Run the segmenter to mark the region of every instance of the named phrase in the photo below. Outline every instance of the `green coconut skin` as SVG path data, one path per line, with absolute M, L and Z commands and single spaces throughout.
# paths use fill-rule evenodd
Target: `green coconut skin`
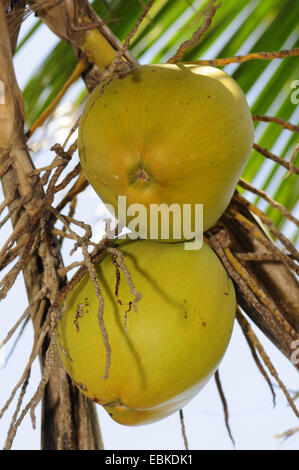
M 111 361 L 108 378 L 104 378 L 106 363 L 106 350 L 98 320 L 99 304 L 92 281 L 86 274 L 67 296 L 62 305 L 58 323 L 58 342 L 60 355 L 69 375 L 87 397 L 104 406 L 113 419 L 121 424 L 137 425 L 156 421 L 169 415 L 180 409 L 193 398 L 206 383 L 217 368 L 229 343 L 232 331 L 236 306 L 234 286 L 216 255 L 205 242 L 200 250 L 192 251 L 184 250 L 184 243 L 168 244 L 140 240 L 121 243 L 124 262 L 130 272 L 135 288 L 142 295 L 136 305 L 137 313 L 132 306 L 134 298 L 123 271 L 112 262 L 111 255 L 107 255 L 101 263 L 95 266 L 104 302 L 104 321 L 111 349 Z
M 104 203 L 111 205 L 118 217 L 118 196 L 126 196 L 127 205 L 142 204 L 147 210 L 148 217 L 144 238 L 150 238 L 149 208 L 151 204 L 179 204 L 181 208 L 186 204 L 192 204 L 192 223 L 194 227 L 194 204 L 203 204 L 203 232 L 214 225 L 228 206 L 239 179 L 252 150 L 254 130 L 251 113 L 243 92 L 235 80 L 221 70 L 213 67 L 186 65 L 158 64 L 135 67 L 125 78 L 112 80 L 99 86 L 92 94 L 88 101 L 80 122 L 78 142 L 81 163 L 88 180 Z M 169 238 L 163 239 L 160 231 L 158 239 L 162 241 L 177 241 L 172 229 L 173 219 L 171 212 Z M 182 225 L 180 241 L 185 239 Z M 128 222 L 135 217 L 127 217 Z

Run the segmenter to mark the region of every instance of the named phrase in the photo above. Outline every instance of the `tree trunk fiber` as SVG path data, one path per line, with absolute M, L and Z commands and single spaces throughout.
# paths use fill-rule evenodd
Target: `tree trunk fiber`
M 16 81 L 12 60 L 12 48 L 5 12 L 5 4 L 0 0 L 0 79 L 4 85 L 4 104 L 0 105 L 0 158 L 1 164 L 8 163 L 8 168 L 2 177 L 2 186 L 5 197 L 15 192 L 14 204 L 17 200 L 22 201 L 21 207 L 11 218 L 14 229 L 20 220 L 26 218 L 29 222 L 31 216 L 40 205 L 45 194 L 37 176 L 31 176 L 34 167 L 28 151 L 24 134 L 23 109 L 22 97 Z M 45 391 L 42 404 L 42 419 L 41 448 L 45 450 L 70 449 L 102 449 L 103 445 L 94 404 L 84 397 L 70 381 L 63 367 L 58 354 L 56 354 L 50 378 Z M 64 285 L 64 279 L 50 279 L 49 271 L 57 275 L 58 270 L 63 264 L 57 241 L 51 234 L 43 230 L 48 235 L 40 239 L 32 255 L 26 261 L 23 272 L 29 303 L 33 300 L 43 287 L 47 286 L 49 290 L 49 300 L 44 303 L 44 309 L 40 311 L 43 306 L 42 302 L 37 303 L 31 314 L 36 338 L 39 334 L 40 327 L 46 317 L 50 302 L 54 298 L 56 285 L 60 288 Z M 44 355 L 50 339 L 46 337 L 40 358 L 41 370 L 44 366 Z M 42 222 L 47 225 L 46 217 Z

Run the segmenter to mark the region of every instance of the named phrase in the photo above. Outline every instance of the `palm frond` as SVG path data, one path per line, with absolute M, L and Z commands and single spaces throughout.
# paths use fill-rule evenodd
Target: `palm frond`
M 186 52 L 183 60 L 187 61 L 219 57 L 226 57 L 253 52 L 278 50 L 299 47 L 298 26 L 299 4 L 290 0 L 265 0 L 261 3 L 254 0 L 223 1 L 208 31 L 197 46 Z M 242 64 L 231 64 L 224 67 L 225 71 L 233 76 L 246 94 L 253 113 L 274 116 L 296 123 L 298 119 L 298 112 L 290 97 L 292 91 L 291 84 L 299 75 L 299 59 L 285 58 L 284 60 L 262 61 L 253 60 Z M 144 20 L 131 45 L 131 52 L 141 63 L 164 62 L 174 53 L 180 43 L 189 38 L 198 27 L 198 11 L 208 3 L 201 0 L 188 1 L 156 0 L 149 16 Z M 28 127 L 41 114 L 70 75 L 76 64 L 76 59 L 69 45 L 61 41 L 32 75 L 23 91 Z M 256 184 L 291 210 L 295 207 L 299 190 L 297 180 L 292 176 L 282 181 L 283 170 L 275 163 L 267 161 L 254 150 L 243 175 L 245 179 Z M 127 36 L 142 11 L 143 3 L 139 0 L 129 0 L 125 2 L 118 0 L 96 1 L 91 3 L 98 15 L 109 24 L 109 28 L 122 40 Z M 279 154 L 281 158 L 289 160 L 296 142 L 296 135 L 273 123 L 255 122 L 256 141 L 259 145 Z M 281 229 L 284 222 L 283 216 L 263 202 L 255 200 Z M 41 22 L 37 21 L 20 43 L 17 50 L 21 49 L 38 30 Z M 75 102 L 80 103 L 85 95 L 83 90 Z

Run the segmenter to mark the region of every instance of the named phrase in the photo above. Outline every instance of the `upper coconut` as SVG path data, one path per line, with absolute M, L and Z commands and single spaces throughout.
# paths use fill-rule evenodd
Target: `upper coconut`
M 125 78 L 111 80 L 99 86 L 90 97 L 80 123 L 79 136 L 79 150 L 81 163 L 89 181 L 104 202 L 112 204 L 117 211 L 117 197 L 125 194 L 128 206 L 138 202 L 147 207 L 151 204 L 203 204 L 203 230 L 210 228 L 224 212 L 231 198 L 251 151 L 253 142 L 253 122 L 245 96 L 238 84 L 228 74 L 217 68 L 201 66 L 164 64 L 139 66 L 133 69 Z

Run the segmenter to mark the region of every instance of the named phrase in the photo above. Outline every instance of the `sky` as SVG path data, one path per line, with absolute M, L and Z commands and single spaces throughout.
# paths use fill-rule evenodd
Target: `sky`
M 297 425 L 298 422 L 281 391 L 275 386 L 278 401 L 274 409 L 271 393 L 265 381 L 257 369 L 239 326 L 236 322 L 231 341 L 219 369 L 222 384 L 228 404 L 231 430 L 236 444 L 235 449 L 239 450 L 282 449 L 299 449 L 299 433 L 283 443 L 275 436 Z M 100 424 L 106 449 L 137 449 L 175 450 L 184 449 L 179 412 L 154 424 L 135 427 L 128 427 L 117 424 L 108 415 L 103 408 L 97 405 Z M 205 387 L 183 410 L 187 437 L 190 449 L 229 450 L 234 448 L 230 440 L 224 424 L 223 410 L 213 377 Z M 4 405 L 13 387 L 22 373 L 31 350 L 33 335 L 31 324 L 29 322 L 12 355 L 8 358 L 13 341 L 0 351 L 0 409 Z M 41 27 L 38 33 L 15 58 L 17 80 L 22 87 L 41 61 L 57 42 L 57 38 L 45 27 Z M 27 300 L 22 277 L 19 276 L 13 290 L 1 304 L 0 342 L 27 306 Z M 298 390 L 298 373 L 292 365 L 255 326 L 252 326 L 285 384 L 290 391 Z M 18 431 L 12 449 L 40 449 L 40 406 L 36 409 L 37 427 L 34 431 L 28 413 Z M 99 218 L 99 199 L 89 187 L 79 201 L 78 209 L 78 219 L 84 215 L 86 223 L 96 224 Z M 29 386 L 25 396 L 24 405 L 29 400 L 34 392 L 40 378 L 39 364 L 37 360 L 33 366 Z M 3 447 L 7 430 L 16 404 L 16 399 L 0 421 L 0 446 Z M 33 155 L 36 166 L 42 166 L 49 156 L 45 151 Z M 64 99 L 65 106 L 83 85 L 81 83 L 75 85 Z M 25 22 L 22 28 L 21 38 L 35 21 L 32 14 Z M 7 224 L 1 232 L 1 243 L 7 238 L 11 227 Z M 75 261 L 68 256 L 67 249 L 70 245 L 66 244 L 65 251 L 65 259 Z M 71 124 L 65 117 L 63 124 L 67 126 Z M 60 144 L 64 140 L 62 128 Z M 56 126 L 56 137 L 60 135 Z

